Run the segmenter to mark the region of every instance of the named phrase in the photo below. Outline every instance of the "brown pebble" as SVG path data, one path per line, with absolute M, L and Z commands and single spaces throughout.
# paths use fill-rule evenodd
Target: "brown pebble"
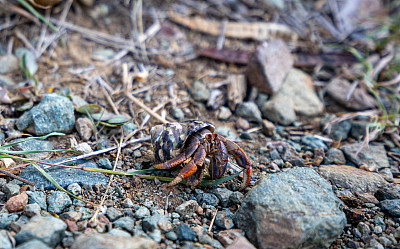
M 203 213 L 203 208 L 200 206 L 198 206 L 197 209 L 197 213 L 198 215 L 202 215 Z
M 276 133 L 276 129 L 275 125 L 271 122 L 267 120 L 263 120 L 262 123 L 263 133 L 267 136 L 271 137 L 275 135 Z
M 65 224 L 66 223 L 68 231 L 73 232 L 75 232 L 79 230 L 78 226 L 76 222 L 68 219 L 64 220 Z
M 239 229 L 228 229 L 219 232 L 216 237 L 224 246 L 227 246 L 231 244 L 239 237 L 243 236 L 243 231 Z
M 248 130 L 250 128 L 250 124 L 249 123 L 246 119 L 240 118 L 239 117 L 236 121 L 235 125 L 237 129 Z
M 18 212 L 23 210 L 28 203 L 28 195 L 24 192 L 20 194 L 12 197 L 7 201 L 5 206 L 7 210 L 11 213 L 14 212 Z

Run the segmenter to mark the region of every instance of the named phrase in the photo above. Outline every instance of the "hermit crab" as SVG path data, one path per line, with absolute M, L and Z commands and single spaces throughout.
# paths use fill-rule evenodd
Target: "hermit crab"
M 194 120 L 179 123 L 175 122 L 154 126 L 150 132 L 156 161 L 159 163 L 153 167 L 157 169 L 170 169 L 183 163 L 184 165 L 174 180 L 167 185 L 173 186 L 179 183 L 184 179 L 187 179 L 187 184 L 194 188 L 200 184 L 204 175 L 206 169 L 208 169 L 209 173 L 212 178 L 221 178 L 225 173 L 229 160 L 229 155 L 235 160 L 238 166 L 244 168 L 244 178 L 242 188 L 248 186 L 250 182 L 252 171 L 252 166 L 245 152 L 235 143 L 218 134 L 214 133 L 215 126 L 209 122 Z

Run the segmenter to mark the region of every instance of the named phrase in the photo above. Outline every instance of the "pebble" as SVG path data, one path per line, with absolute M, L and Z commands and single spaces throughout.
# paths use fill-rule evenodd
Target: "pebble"
M 136 219 L 140 219 L 150 216 L 150 210 L 147 208 L 142 206 L 138 208 L 135 213 L 135 217 Z
M 221 120 L 225 121 L 229 119 L 232 115 L 232 114 L 231 110 L 227 107 L 223 106 L 221 106 L 218 111 L 217 116 L 219 120 Z
M 74 109 L 73 105 L 69 99 L 63 96 L 56 94 L 47 94 L 38 105 L 34 107 L 28 111 L 24 112 L 22 116 L 18 119 L 17 124 L 17 128 L 21 131 L 26 131 L 33 134 L 38 135 L 44 135 L 48 134 L 52 132 L 60 132 L 67 133 L 71 132 L 75 125 L 75 120 Z
M 114 236 L 127 237 L 131 237 L 131 234 L 121 229 L 115 228 L 113 229 L 112 229 L 107 233 L 110 234 Z
M 244 236 L 244 234 L 243 230 L 239 229 L 229 229 L 227 230 L 223 230 L 219 232 L 218 233 L 216 236 L 217 239 L 221 242 L 223 246 L 227 246 L 231 244 L 238 238 Z
M 19 185 L 12 182 L 6 183 L 3 187 L 2 191 L 6 194 L 6 198 L 8 199 L 12 197 L 13 196 L 18 195 L 20 192 L 20 187 Z
M 110 170 L 114 169 L 113 168 L 113 167 L 109 159 L 107 158 L 101 158 L 100 160 L 99 158 L 98 165 L 101 169 L 102 168 Z
M 330 148 L 326 153 L 324 159 L 324 164 L 328 164 L 327 165 L 331 164 L 335 164 L 342 165 L 346 163 L 346 160 L 343 152 L 339 149 L 335 148 Z
M 125 208 L 132 208 L 134 206 L 132 200 L 129 198 L 125 198 L 122 202 L 122 206 Z
M 89 118 L 85 117 L 81 117 L 83 118 L 79 118 L 76 120 L 75 127 L 80 137 L 83 141 L 89 141 L 93 133 L 94 128 L 92 123 Z
M 244 194 L 238 191 L 236 191 L 232 193 L 229 197 L 229 202 L 233 204 L 231 205 L 240 205 L 242 202 L 244 198 Z
M 213 248 L 224 249 L 224 248 L 219 241 L 216 240 L 211 238 L 210 235 L 206 234 L 203 234 L 198 236 L 199 243 L 206 244 L 210 245 Z
M 69 195 L 64 192 L 60 191 L 53 191 L 49 196 L 47 200 L 48 207 L 47 211 L 53 213 L 59 214 L 63 212 L 63 210 L 73 204 L 72 203 L 72 202 L 69 196 Z
M 275 135 L 276 133 L 276 129 L 275 125 L 271 122 L 267 120 L 263 119 L 262 122 L 263 133 L 267 136 L 271 137 Z
M 1 212 L 0 213 L 0 229 L 9 229 L 11 223 L 15 221 L 19 218 L 19 215 L 15 213 Z
M 390 168 L 384 168 L 380 170 L 379 169 L 380 176 L 381 174 L 383 178 L 388 182 L 393 182 L 394 178 L 393 179 L 393 175 Z
M 383 245 L 379 243 L 376 239 L 371 239 L 368 244 L 367 247 L 369 248 L 380 249 L 384 249 Z
M 378 200 L 383 201 L 381 200 L 394 199 L 400 199 L 400 185 L 398 184 L 389 184 L 377 190 L 376 194 L 375 195 Z
M 351 129 L 350 133 L 353 138 L 359 139 L 360 137 L 364 137 L 366 133 L 366 130 L 370 122 L 362 120 L 357 120 L 359 121 L 353 121 L 351 125 Z
M 123 215 L 121 211 L 113 207 L 111 207 L 107 209 L 106 214 L 107 216 L 112 222 L 116 220 L 121 217 L 123 216 L 121 215 Z
M 387 212 L 391 215 L 395 216 L 396 217 L 400 217 L 400 199 L 393 199 L 391 200 L 385 200 L 380 202 L 379 205 L 383 211 Z
M 330 131 L 329 136 L 336 141 L 343 141 L 347 139 L 349 134 L 352 127 L 352 124 L 350 120 L 346 120 L 344 121 L 338 122 L 333 124 L 331 127 Z
M 71 148 L 74 150 L 79 154 L 84 155 L 84 154 L 88 154 L 92 152 L 93 152 L 93 151 L 89 144 L 85 142 L 84 143 L 80 143 L 73 147 Z
M 185 115 L 184 117 L 184 113 L 181 108 L 177 107 L 176 107 L 172 109 L 172 116 L 178 120 L 180 121 L 184 119 Z
M 27 204 L 24 209 L 23 212 L 26 216 L 30 218 L 36 216 L 36 215 L 40 215 L 41 208 L 38 203 L 33 203 L 31 204 Z
M 268 94 L 276 93 L 281 88 L 283 83 L 294 63 L 294 58 L 291 56 L 289 47 L 281 40 L 276 40 L 265 42 L 258 46 L 254 54 L 250 60 L 247 68 L 246 75 L 250 84 L 257 87 L 261 91 Z
M 379 237 L 379 239 L 380 245 L 381 243 L 384 247 L 385 248 L 389 248 L 393 245 L 392 241 L 384 236 L 383 236 Z
M 76 211 L 80 213 L 82 215 L 81 219 L 86 220 L 84 219 L 88 219 L 92 217 L 94 213 L 94 210 L 92 209 L 87 208 L 82 206 L 78 206 L 76 209 Z
M 62 213 L 59 217 L 60 219 L 65 220 L 79 221 L 82 217 L 83 216 L 81 212 L 73 211 L 70 211 Z
M 207 101 L 210 95 L 210 92 L 206 85 L 203 83 L 199 81 L 195 81 L 191 87 L 190 86 L 189 90 L 194 100 L 198 102 L 202 102 Z
M 184 202 L 178 206 L 176 207 L 175 211 L 181 216 L 191 216 L 196 213 L 197 209 L 199 205 L 198 205 L 197 201 L 193 200 L 189 200 Z M 177 218 L 179 218 L 178 216 Z
M 124 135 L 126 136 L 138 129 L 138 127 L 135 123 L 131 122 L 129 122 L 125 124 L 121 127 L 123 127 Z
M 238 105 L 235 112 L 237 116 L 246 119 L 253 121 L 261 122 L 262 120 L 262 116 L 261 112 L 256 104 L 256 103 L 250 101 L 248 102 L 244 102 Z
M 301 140 L 302 143 L 307 146 L 312 150 L 319 148 L 323 148 L 325 151 L 329 149 L 328 148 L 324 142 L 319 138 L 311 135 L 305 135 Z
M 196 238 L 196 233 L 186 224 L 182 222 L 177 226 L 175 228 L 175 230 L 174 230 L 177 235 L 178 239 L 181 241 L 194 241 Z
M 69 185 L 68 184 L 67 190 L 72 193 L 72 194 L 77 195 L 81 194 L 82 189 L 80 185 L 77 183 L 73 183 Z
M 169 231 L 171 232 L 167 232 L 165 235 L 167 239 L 174 241 L 178 239 L 178 238 L 177 234 L 173 231 Z
M 233 192 L 232 191 L 227 189 L 228 188 L 216 188 L 211 191 L 220 201 L 222 207 L 229 207 L 232 203 L 230 199 L 231 196 Z
M 197 201 L 201 204 L 209 205 L 215 207 L 219 204 L 220 201 L 219 201 L 218 197 L 213 194 L 209 193 L 204 193 L 204 192 L 196 195 L 196 197 Z
M 20 194 L 12 197 L 6 202 L 5 207 L 10 213 L 22 211 L 28 203 L 28 195 L 24 192 Z
M 29 203 L 37 203 L 40 207 L 43 210 L 47 211 L 46 193 L 39 191 L 26 191 L 29 197 Z
M 227 209 L 223 209 L 222 211 L 218 211 L 217 216 L 216 214 L 215 224 L 222 229 L 229 229 L 233 228 L 234 224 L 232 219 L 233 217 L 233 213 Z
M 53 248 L 59 243 L 60 243 L 64 235 L 64 231 L 66 230 L 67 226 L 63 221 L 57 218 L 53 217 L 49 217 L 35 216 L 29 222 L 22 226 L 21 230 L 15 236 L 16 244 L 20 244 L 33 239 L 38 239 L 40 240 L 49 246 Z
M 235 125 L 237 129 L 248 130 L 250 128 L 250 124 L 246 119 L 242 118 L 238 118 L 235 123 Z
M 370 235 L 371 231 L 370 227 L 365 223 L 363 222 L 359 222 L 359 225 L 358 223 L 357 228 L 360 232 L 362 236 L 366 236 Z
M 133 233 L 134 231 L 134 219 L 131 217 L 122 217 L 113 222 L 113 227 L 116 228 L 122 228 L 128 231 L 129 232 Z

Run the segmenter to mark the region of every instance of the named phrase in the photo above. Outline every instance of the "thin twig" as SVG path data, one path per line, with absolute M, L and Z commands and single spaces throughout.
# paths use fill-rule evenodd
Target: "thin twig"
M 114 178 L 114 174 L 113 173 L 110 177 L 109 181 L 104 194 L 101 201 L 94 214 L 92 218 L 91 217 L 91 222 L 95 221 L 97 216 L 107 197 L 108 192 L 110 188 Z M 117 145 L 118 151 L 117 149 L 117 154 L 113 168 L 113 171 L 115 171 L 117 165 L 121 152 L 122 147 L 120 146 L 123 144 L 123 140 L 124 136 L 122 135 L 120 139 L 120 141 Z M 122 133 L 123 133 L 123 129 L 121 128 Z
M 218 208 L 217 208 L 211 221 L 210 224 L 208 231 L 209 235 L 211 233 L 212 229 L 214 223 L 218 212 Z
M 9 172 L 5 170 L 1 169 L 0 168 L 0 173 L 2 173 L 8 176 L 18 180 L 31 186 L 32 186 L 36 185 L 32 182 L 20 177 Z

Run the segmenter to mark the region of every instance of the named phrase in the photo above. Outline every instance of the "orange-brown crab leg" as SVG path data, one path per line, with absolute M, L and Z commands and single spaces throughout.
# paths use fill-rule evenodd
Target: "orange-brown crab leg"
M 219 135 L 218 134 L 219 139 L 221 139 L 224 143 L 226 147 L 229 154 L 233 155 L 237 164 L 241 167 L 245 169 L 244 174 L 244 180 L 241 189 L 243 189 L 249 185 L 250 183 L 252 172 L 252 167 L 249 159 L 243 149 L 241 148 L 235 143 Z
M 165 162 L 155 165 L 154 164 L 154 168 L 159 169 L 169 169 L 174 167 L 185 161 L 190 158 L 193 154 L 198 148 L 200 144 L 200 142 L 197 138 L 193 138 L 191 142 L 191 145 L 186 148 L 184 152 L 183 152 L 177 156 Z
M 179 183 L 184 179 L 185 179 L 197 172 L 198 168 L 202 169 L 201 165 L 202 166 L 206 157 L 206 151 L 203 145 L 199 145 L 198 148 L 194 154 L 193 158 L 185 165 L 174 180 L 168 184 L 169 188 Z

